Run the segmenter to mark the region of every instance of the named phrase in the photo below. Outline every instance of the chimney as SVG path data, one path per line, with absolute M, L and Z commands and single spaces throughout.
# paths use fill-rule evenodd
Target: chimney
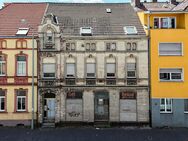
M 170 3 L 176 5 L 177 5 L 177 1 L 175 0 L 170 0 Z
M 157 0 L 152 0 L 152 2 L 157 3 Z
M 131 0 L 132 5 L 135 7 L 140 7 L 141 5 L 141 4 L 140 0 Z

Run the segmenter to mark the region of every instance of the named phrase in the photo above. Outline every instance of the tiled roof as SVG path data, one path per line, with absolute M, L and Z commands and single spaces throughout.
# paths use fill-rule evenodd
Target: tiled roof
M 77 3 L 49 3 L 49 7 L 48 8 L 47 13 L 51 13 L 58 17 L 57 18 L 59 22 L 60 27 L 64 35 L 70 35 L 79 36 L 80 34 L 80 27 L 92 27 L 93 29 L 93 34 L 94 36 L 107 35 L 125 35 L 123 28 L 125 26 L 133 26 L 137 27 L 138 35 L 145 35 L 144 29 L 143 28 L 136 13 L 131 5 L 127 3 L 111 4 L 112 3 L 107 4 L 103 3 L 98 4 L 96 3 L 90 4 L 92 3 L 83 3 L 85 4 Z M 112 12 L 110 13 L 106 13 L 106 8 L 110 8 Z
M 6 6 L 2 9 L 0 11 L 0 36 L 15 36 L 16 32 L 17 32 L 18 28 L 25 28 L 29 26 L 31 26 L 33 29 L 35 35 L 37 34 L 38 26 L 41 22 L 46 9 L 47 4 L 43 3 L 8 3 L 10 4 L 6 4 Z M 32 35 L 32 29 L 30 29 L 27 35 L 30 36 Z M 21 22 L 22 19 L 25 19 L 26 23 Z
M 177 5 L 173 10 L 174 11 L 188 11 L 188 0 L 184 0 L 184 1 Z
M 154 2 L 156 3 L 152 2 L 145 2 L 147 3 L 142 3 L 146 10 L 147 9 L 149 11 L 170 11 L 177 5 L 172 4 L 168 2 Z

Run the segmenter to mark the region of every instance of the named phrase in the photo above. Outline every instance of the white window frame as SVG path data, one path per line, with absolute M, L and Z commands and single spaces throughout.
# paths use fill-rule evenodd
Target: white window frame
M 172 110 L 173 107 L 172 104 L 173 106 L 173 99 L 171 98 L 161 98 L 160 101 L 160 113 L 172 113 L 173 112 L 173 108 Z M 167 99 L 170 99 L 171 101 L 171 106 L 170 104 L 171 110 L 172 111 L 167 111 Z M 164 105 L 165 107 L 164 106 L 165 111 L 161 111 L 161 100 L 164 99 L 165 103 Z
M 91 36 L 93 34 L 92 27 L 80 27 L 80 35 L 90 35 Z
M 176 17 L 172 16 L 173 17 L 153 17 L 153 29 L 176 29 L 177 27 Z M 161 19 L 163 18 L 168 18 L 168 24 L 168 28 L 161 28 Z M 169 23 L 170 19 L 169 21 L 170 18 L 174 18 L 175 20 L 175 28 L 169 28 Z M 159 28 L 154 28 L 154 21 L 155 19 L 159 19 Z
M 184 51 L 184 47 L 182 42 L 159 42 L 158 47 L 158 56 L 183 56 L 184 54 L 183 49 Z M 160 55 L 160 51 L 159 46 L 160 48 L 160 43 L 166 44 L 171 43 L 180 43 L 181 45 L 181 51 L 182 49 L 181 54 L 182 55 L 170 54 L 164 54 Z
M 125 26 L 123 27 L 125 34 L 129 35 L 133 35 L 138 34 L 138 32 L 136 26 Z M 127 30 L 127 28 L 134 28 L 134 31 L 136 32 L 129 33 Z
M 17 111 L 21 112 L 19 111 L 23 112 L 21 111 L 26 111 L 26 96 L 16 96 L 16 101 L 17 99 L 16 103 L 17 102 L 16 104 L 17 108 L 16 106 Z M 22 108 L 22 106 L 23 102 L 22 104 L 23 98 L 25 98 L 25 109 L 20 109 L 18 109 L 18 99 L 21 98 L 21 108 Z
M 185 111 L 185 107 L 184 107 L 184 113 L 188 114 L 188 111 Z M 185 103 L 185 100 L 188 100 L 188 99 L 184 99 L 184 103 Z M 185 105 L 185 104 L 184 104 Z
M 3 64 L 4 64 L 6 68 L 6 61 L 0 61 L 1 68 L 0 73 L 1 71 L 0 76 L 6 76 L 6 71 L 5 74 L 2 74 L 3 70 Z
M 27 63 L 27 59 L 26 61 L 17 61 L 17 76 L 26 76 L 27 66 L 26 67 Z M 21 71 L 22 73 L 19 73 L 19 68 L 20 70 L 19 65 L 22 65 L 22 70 Z M 25 64 L 25 68 L 23 66 L 23 64 Z M 25 70 L 25 73 L 22 72 L 24 72 L 24 68 Z
M 6 101 L 5 100 L 5 96 L 0 96 L 0 112 L 4 112 L 5 110 L 5 104 L 4 106 L 4 110 L 2 110 L 1 103 L 3 98 L 4 100 L 4 105 Z
M 184 69 L 182 68 L 159 68 L 158 72 L 159 71 L 158 75 L 159 73 L 159 81 L 162 82 L 180 82 L 184 81 Z M 181 69 L 182 71 L 181 76 L 181 80 L 177 79 L 179 80 L 175 79 L 172 79 L 171 76 L 171 72 L 169 72 L 170 74 L 170 80 L 161 80 L 160 77 L 160 70 L 162 69 L 173 69 L 171 70 L 176 69 Z
M 19 28 L 16 34 L 17 35 L 23 35 L 21 36 L 26 35 L 27 35 L 28 31 L 29 33 L 29 28 Z

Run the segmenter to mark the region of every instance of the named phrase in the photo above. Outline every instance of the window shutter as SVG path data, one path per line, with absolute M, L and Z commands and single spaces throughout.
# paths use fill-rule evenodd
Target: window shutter
M 46 73 L 55 73 L 55 64 L 43 64 L 43 72 Z
M 127 68 L 128 72 L 130 70 L 136 70 L 136 63 L 127 63 Z
M 182 44 L 180 43 L 160 43 L 159 46 L 159 54 L 162 55 L 182 55 Z
M 73 75 L 74 77 L 75 73 L 75 64 L 67 64 L 67 72 L 66 70 L 67 75 Z
M 111 63 L 107 64 L 107 73 L 115 73 L 115 64 L 114 63 Z
M 87 66 L 87 73 L 95 73 L 95 64 L 93 63 L 88 63 Z
M 160 73 L 182 73 L 182 69 L 160 69 Z

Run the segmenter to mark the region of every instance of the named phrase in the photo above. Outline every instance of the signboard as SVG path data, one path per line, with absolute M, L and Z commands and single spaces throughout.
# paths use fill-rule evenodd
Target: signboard
M 123 91 L 125 92 L 120 92 L 120 99 L 136 99 L 136 92 L 132 91 Z

